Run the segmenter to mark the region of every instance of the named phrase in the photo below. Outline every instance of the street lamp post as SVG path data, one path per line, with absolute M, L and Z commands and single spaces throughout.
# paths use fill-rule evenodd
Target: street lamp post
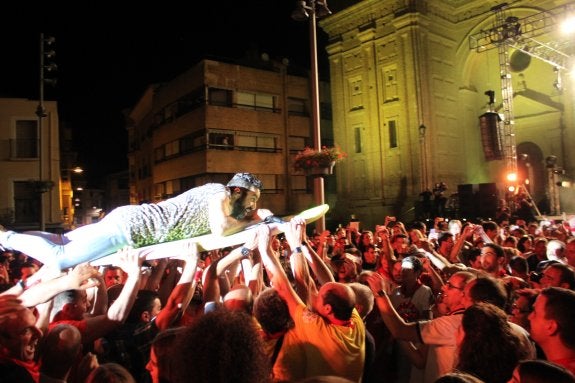
M 55 43 L 55 38 L 51 36 L 45 37 L 43 33 L 40 33 L 39 48 L 39 103 L 36 110 L 36 114 L 38 118 L 38 149 L 39 185 L 52 185 L 38 188 L 39 198 L 39 223 L 40 231 L 45 231 L 46 222 L 44 207 L 44 194 L 52 188 L 53 184 L 48 181 L 43 181 L 43 157 L 44 153 L 43 148 L 43 119 L 48 116 L 44 105 L 44 84 L 48 82 L 54 84 L 55 79 L 49 79 L 45 78 L 45 71 L 55 71 L 57 67 L 54 62 L 45 63 L 46 58 L 50 59 L 55 56 L 55 52 L 50 49 L 46 50 L 46 46 L 50 46 Z M 50 161 L 47 165 L 50 166 Z
M 310 48 L 311 72 L 310 78 L 311 86 L 311 97 L 312 117 L 313 137 L 315 150 L 321 150 L 320 104 L 319 93 L 318 63 L 317 50 L 317 19 L 330 15 L 331 11 L 327 7 L 326 1 L 314 0 L 302 0 L 298 2 L 298 7 L 292 12 L 292 18 L 297 21 L 304 21 L 309 20 Z M 324 179 L 319 175 L 314 178 L 314 199 L 316 204 L 320 205 L 325 203 Z M 319 234 L 325 230 L 325 218 L 323 215 L 316 223 L 316 230 Z

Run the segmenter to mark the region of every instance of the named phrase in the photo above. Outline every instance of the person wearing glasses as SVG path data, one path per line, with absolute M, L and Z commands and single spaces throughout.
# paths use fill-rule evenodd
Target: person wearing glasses
M 389 296 L 384 292 L 385 283 L 383 277 L 377 273 L 373 273 L 367 280 L 370 287 L 374 293 L 377 307 L 387 327 L 395 339 L 403 340 L 415 343 L 421 343 L 427 348 L 427 352 L 420 353 L 422 360 L 411 362 L 425 368 L 423 383 L 432 383 L 442 375 L 452 371 L 454 366 L 456 350 L 456 335 L 461 322 L 462 314 L 465 310 L 464 299 L 464 291 L 465 285 L 476 277 L 472 272 L 460 271 L 451 275 L 442 288 L 443 298 L 442 302 L 448 314 L 432 319 L 407 322 L 400 316 L 393 306 Z
M 511 314 L 509 318 L 510 321 L 522 327 L 529 332 L 531 331 L 530 327 L 530 323 L 528 317 L 533 309 L 533 305 L 537 296 L 534 290 L 528 289 L 522 289 L 514 291 L 513 296 L 515 297 L 511 306 Z

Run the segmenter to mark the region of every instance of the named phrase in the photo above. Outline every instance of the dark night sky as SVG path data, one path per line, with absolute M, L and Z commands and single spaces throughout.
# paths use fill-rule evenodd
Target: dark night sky
M 93 183 L 102 175 L 127 168 L 126 152 L 127 138 L 123 123 L 122 110 L 132 108 L 148 85 L 155 82 L 169 81 L 186 70 L 206 54 L 217 57 L 240 58 L 255 44 L 260 52 L 267 52 L 271 58 L 289 58 L 291 64 L 309 69 L 309 23 L 293 21 L 290 16 L 296 5 L 296 0 L 206 0 L 189 2 L 185 6 L 165 3 L 162 9 L 141 10 L 142 2 L 134 15 L 125 10 L 115 11 L 93 4 L 82 11 L 90 18 L 62 18 L 55 28 L 45 28 L 44 33 L 55 36 L 57 40 L 55 45 L 58 83 L 55 88 L 46 87 L 46 100 L 58 100 L 60 121 L 73 129 L 80 165 L 86 168 L 86 175 Z M 33 31 L 18 30 L 1 34 L 2 58 L 0 62 L 0 97 L 38 98 L 38 79 L 39 29 Z M 325 34 L 318 27 L 319 51 L 321 56 L 324 51 Z M 325 58 L 320 57 L 320 75 L 325 69 Z M 74 14 L 77 10 L 67 9 Z

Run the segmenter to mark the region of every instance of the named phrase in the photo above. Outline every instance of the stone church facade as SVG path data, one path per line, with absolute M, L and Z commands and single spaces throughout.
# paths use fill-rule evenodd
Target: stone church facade
M 337 166 L 337 211 L 341 213 L 340 222 L 353 214 L 361 219 L 367 228 L 383 222 L 385 215 L 395 215 L 406 221 L 413 220 L 420 193 L 440 182 L 445 182 L 449 193 L 456 193 L 461 185 L 495 185 L 498 200 L 508 185 L 504 175 L 508 172 L 509 158 L 487 161 L 478 117 L 491 109 L 504 119 L 499 128 L 505 149 L 513 148 L 521 183 L 528 182 L 527 187 L 536 202 L 549 199 L 550 183 L 546 158 L 556 157 L 554 182 L 572 181 L 575 168 L 574 78 L 548 62 L 508 45 L 504 50 L 491 41 L 490 47 L 482 46 L 490 34 L 502 31 L 497 17 L 520 24 L 520 29 L 562 52 L 572 55 L 573 46 L 555 32 L 560 23 L 555 14 L 569 9 L 569 2 L 538 0 L 517 1 L 498 10 L 492 9 L 495 3 L 483 1 L 438 0 L 398 1 L 363 0 L 336 12 L 318 24 L 327 33 L 333 115 L 334 141 L 349 153 L 348 159 Z M 561 197 L 561 211 L 573 211 L 573 187 L 560 187 L 554 190 Z M 494 91 L 495 101 L 491 105 L 487 91 Z M 541 24 L 545 23 L 543 32 L 535 29 Z

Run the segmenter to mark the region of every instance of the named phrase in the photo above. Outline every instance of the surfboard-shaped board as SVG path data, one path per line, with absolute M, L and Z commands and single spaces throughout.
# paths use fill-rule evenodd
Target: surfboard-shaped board
M 275 222 L 269 223 L 262 222 L 249 226 L 239 232 L 225 236 L 209 234 L 182 240 L 167 242 L 134 249 L 141 256 L 145 256 L 145 260 L 150 260 L 176 256 L 180 254 L 187 244 L 192 243 L 197 243 L 200 251 L 206 251 L 235 246 L 245 243 L 250 237 L 255 229 L 259 226 L 264 224 L 270 226 L 272 235 L 276 235 L 283 232 L 283 222 Z M 303 211 L 298 214 L 283 217 L 281 218 L 285 223 L 296 216 L 304 218 L 307 224 L 314 222 L 326 214 L 329 209 L 329 204 L 323 204 Z M 114 258 L 117 254 L 112 254 L 90 262 L 93 266 L 98 266 L 114 264 Z

